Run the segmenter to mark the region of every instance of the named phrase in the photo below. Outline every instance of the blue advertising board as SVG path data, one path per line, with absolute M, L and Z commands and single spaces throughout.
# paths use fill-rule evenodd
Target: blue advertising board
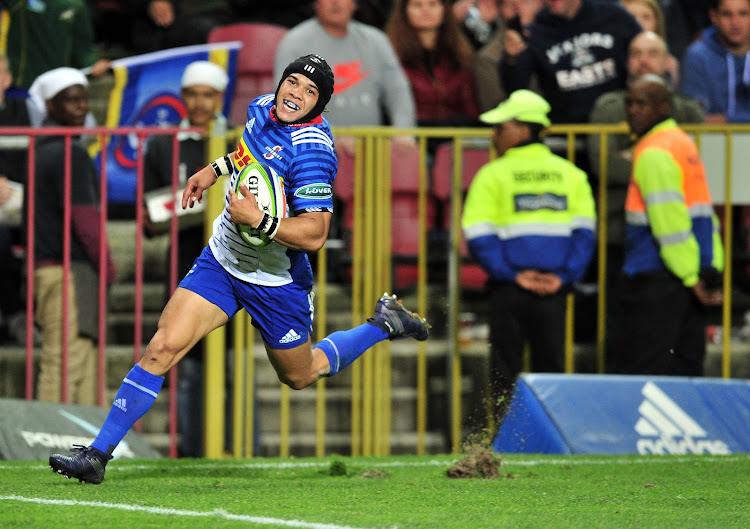
M 703 378 L 593 375 L 526 374 L 519 377 L 509 410 L 494 441 L 495 451 L 510 453 L 604 454 L 726 454 L 750 451 L 750 381 Z

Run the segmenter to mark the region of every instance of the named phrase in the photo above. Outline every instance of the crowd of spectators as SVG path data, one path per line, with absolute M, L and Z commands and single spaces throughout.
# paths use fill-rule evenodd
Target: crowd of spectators
M 239 22 L 260 22 L 289 28 L 273 59 L 277 79 L 292 59 L 313 52 L 325 57 L 335 74 L 335 92 L 325 116 L 336 127 L 388 125 L 404 128 L 419 126 L 478 126 L 478 116 L 502 103 L 512 92 L 529 89 L 548 101 L 550 123 L 619 123 L 627 120 L 626 100 L 630 83 L 645 74 L 658 75 L 672 93 L 670 115 L 679 123 L 750 122 L 750 0 L 411 0 L 379 1 L 331 0 L 263 2 L 244 0 L 183 1 L 177 0 L 105 1 L 48 0 L 31 2 L 12 0 L 1 3 L 0 47 L 8 54 L 0 57 L 0 125 L 33 124 L 38 109 L 24 97 L 37 77 L 61 67 L 80 69 L 93 78 L 107 73 L 110 59 L 205 42 L 212 28 Z M 631 136 L 614 134 L 609 141 L 607 176 L 608 205 L 609 301 L 615 311 L 619 302 L 617 280 L 624 260 L 625 195 L 631 179 Z M 575 162 L 595 190 L 599 182 L 599 139 L 577 142 Z M 7 178 L 23 183 L 24 168 L 0 167 L 0 184 Z M 354 138 L 339 135 L 334 139 L 339 152 L 354 153 Z M 67 119 L 64 109 L 46 101 L 57 120 Z M 151 165 L 160 143 L 154 141 L 147 152 L 147 170 Z M 83 251 L 80 256 L 95 264 L 99 258 Z M 7 264 L 7 243 L 2 243 L 2 263 Z M 414 138 L 400 137 L 396 141 L 414 146 Z M 0 225 L 0 241 L 6 241 L 8 229 Z M 20 304 L 1 311 L 20 313 Z M 93 199 L 98 191 L 92 187 L 87 197 Z M 608 329 L 613 340 L 621 331 Z M 616 311 L 607 321 L 618 322 Z

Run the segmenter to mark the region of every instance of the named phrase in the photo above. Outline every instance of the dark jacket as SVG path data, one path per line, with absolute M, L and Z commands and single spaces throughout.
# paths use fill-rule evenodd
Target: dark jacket
M 581 7 L 575 17 L 569 20 L 553 15 L 544 7 L 529 27 L 528 47 L 511 63 L 505 60 L 501 64 L 501 77 L 508 93 L 528 87 L 533 74 L 538 77 L 542 93 L 551 105 L 550 119 L 556 123 L 586 123 L 594 102 L 599 95 L 610 91 L 625 88 L 627 80 L 626 68 L 628 48 L 632 38 L 643 30 L 632 16 L 619 5 L 606 3 L 594 3 L 590 0 L 583 0 Z

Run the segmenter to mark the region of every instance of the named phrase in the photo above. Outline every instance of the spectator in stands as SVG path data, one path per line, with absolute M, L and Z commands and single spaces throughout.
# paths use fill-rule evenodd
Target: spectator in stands
M 456 19 L 461 23 L 464 32 L 475 50 L 477 50 L 489 42 L 498 25 L 499 11 L 497 0 L 455 0 L 453 3 L 453 12 Z
M 46 136 L 36 140 L 35 175 L 35 259 L 34 286 L 36 298 L 36 319 L 43 332 L 43 342 L 37 391 L 37 399 L 58 403 L 61 399 L 61 380 L 64 313 L 67 313 L 68 385 L 67 390 L 68 402 L 91 405 L 96 404 L 96 369 L 98 326 L 99 259 L 105 259 L 108 285 L 115 281 L 115 270 L 107 244 L 104 255 L 100 255 L 100 238 L 107 235 L 100 232 L 99 193 L 99 175 L 87 151 L 75 136 L 71 146 L 71 243 L 70 247 L 71 271 L 67 285 L 69 298 L 67 307 L 63 307 L 63 232 L 65 143 L 63 136 Z M 79 70 L 63 67 L 46 73 L 38 86 L 49 113 L 43 125 L 54 127 L 81 127 L 88 111 L 87 79 Z
M 15 194 L 19 191 L 13 188 L 6 176 L 0 173 L 0 287 L 2 291 L 0 298 L 0 343 L 11 341 L 20 344 L 24 344 L 26 331 L 24 306 L 20 288 L 22 283 L 21 268 L 20 264 L 13 254 L 13 240 L 15 231 L 6 218 Z
M 94 41 L 102 51 L 109 53 L 113 52 L 119 55 L 126 55 L 132 53 L 133 22 L 131 12 L 131 2 L 127 0 L 87 0 L 92 27 Z
M 228 127 L 227 120 L 220 112 L 228 77 L 224 69 L 210 61 L 195 61 L 186 68 L 181 81 L 181 95 L 187 114 L 179 125 L 185 128 L 198 127 L 204 129 L 204 134 L 185 132 L 178 135 L 179 147 L 178 188 L 183 190 L 188 176 L 194 174 L 206 165 L 207 136 L 224 135 Z M 178 383 L 178 430 L 180 434 L 180 455 L 186 457 L 203 457 L 203 432 L 201 411 L 203 404 L 203 353 L 202 342 L 198 343 L 180 363 Z M 171 136 L 152 136 L 146 145 L 144 168 L 144 192 L 168 188 L 171 196 L 172 176 L 172 149 L 173 141 Z M 187 274 L 205 246 L 203 213 L 189 214 L 197 219 L 179 229 L 177 277 L 182 278 Z M 158 228 L 149 222 L 149 233 L 158 233 Z M 171 285 L 168 278 L 167 299 L 171 293 Z
M 708 123 L 741 122 L 750 122 L 750 0 L 713 0 L 710 12 L 712 26 L 704 31 L 701 39 L 689 47 L 683 60 L 680 93 L 696 99 L 705 107 Z
M 500 15 L 497 29 L 490 40 L 475 53 L 475 63 L 473 67 L 475 76 L 479 109 L 482 113 L 496 107 L 507 95 L 500 79 L 500 66 L 504 50 L 504 36 L 506 27 L 514 28 L 521 31 L 532 22 L 536 14 L 542 6 L 542 0 L 497 0 Z M 536 79 L 531 79 L 530 88 L 537 92 Z
M 91 67 L 91 74 L 98 77 L 109 69 L 109 61 L 105 59 L 96 59 L 91 22 L 85 2 L 77 0 L 46 0 L 42 1 L 6 0 L 2 4 L 2 16 L 7 18 L 7 27 L 0 29 L 0 48 L 5 50 L 10 61 L 10 66 L 15 75 L 15 86 L 26 90 L 41 73 L 63 66 L 78 68 Z
M 627 78 L 626 66 L 628 47 L 632 38 L 642 30 L 633 17 L 619 5 L 582 0 L 543 0 L 544 6 L 529 27 L 527 37 L 509 28 L 505 33 L 505 55 L 501 65 L 501 79 L 507 92 L 527 87 L 533 73 L 538 76 L 542 93 L 551 105 L 550 119 L 555 123 L 587 123 L 594 102 L 598 96 L 609 91 L 625 88 Z
M 655 33 L 664 40 L 666 46 L 666 28 L 663 13 L 657 0 L 620 0 L 620 4 L 629 12 L 634 16 L 644 31 L 651 31 Z M 672 54 L 668 53 L 665 78 L 669 80 L 673 86 L 679 86 L 679 62 Z
M 228 0 L 147 0 L 135 3 L 132 11 L 133 21 L 132 41 L 135 52 L 140 53 L 155 51 L 167 48 L 206 43 L 210 29 L 238 21 Z
M 490 375 L 493 402 L 499 419 L 503 415 L 515 380 L 521 369 L 524 344 L 527 340 L 531 350 L 533 371 L 562 372 L 564 365 L 566 295 L 574 283 L 581 279 L 589 265 L 595 245 L 595 206 L 587 175 L 568 161 L 554 154 L 541 142 L 540 135 L 550 124 L 548 116 L 550 106 L 542 97 L 528 90 L 518 90 L 496 108 L 480 115 L 480 120 L 494 126 L 493 139 L 499 158 L 482 167 L 472 182 L 464 206 L 462 225 L 469 251 L 489 275 L 488 298 L 490 329 Z
M 28 138 L 24 136 L 0 136 L 0 293 L 0 342 L 5 338 L 18 344 L 25 344 L 26 322 L 25 305 L 21 291 L 22 280 L 21 261 L 13 256 L 13 246 L 25 244 L 21 227 L 21 211 L 8 211 L 18 198 L 19 203 L 27 177 Z M 6 93 L 12 83 L 12 75 L 6 55 L 0 52 L 0 127 L 30 127 L 30 114 L 37 112 L 36 107 L 29 99 L 15 96 Z M 41 337 L 34 327 L 35 343 L 41 344 Z
M 660 37 L 665 38 L 666 28 L 662 11 L 660 6 L 658 0 L 619 0 L 619 2 L 636 20 L 644 31 L 648 30 L 657 33 Z
M 620 354 L 619 347 L 622 343 L 622 311 L 621 307 L 622 291 L 621 276 L 624 259 L 625 229 L 625 199 L 630 181 L 632 168 L 631 138 L 629 134 L 608 135 L 607 152 L 607 307 L 607 360 L 611 370 L 616 370 L 616 364 Z M 669 56 L 664 40 L 654 32 L 644 31 L 634 38 L 629 48 L 628 65 L 629 78 L 634 79 L 646 74 L 654 74 L 666 78 L 667 65 Z M 627 90 L 618 90 L 601 95 L 595 103 L 591 116 L 591 123 L 624 123 L 627 119 L 625 102 Z M 675 95 L 672 99 L 672 116 L 679 123 L 700 123 L 704 121 L 704 114 L 699 103 L 694 99 Z M 589 139 L 588 152 L 593 175 L 599 180 L 600 135 L 591 135 Z
M 234 12 L 238 18 L 235 22 L 252 21 L 279 25 L 290 28 L 313 16 L 312 0 L 285 0 L 270 2 L 266 0 L 229 0 Z
M 711 0 L 659 0 L 666 24 L 666 42 L 671 53 L 678 59 L 682 59 L 688 46 L 694 41 L 699 38 L 702 31 L 711 25 L 709 14 Z
M 382 31 L 352 19 L 356 6 L 355 0 L 315 0 L 314 7 L 316 16 L 292 28 L 281 41 L 276 51 L 274 74 L 277 78 L 281 76 L 286 65 L 296 57 L 306 54 L 311 48 L 327 59 L 333 69 L 336 81 L 335 94 L 330 103 L 326 117 L 334 127 L 390 125 L 401 128 L 413 128 L 416 124 L 415 105 L 409 86 L 409 82 L 387 37 Z M 354 150 L 354 138 L 340 135 L 335 138 L 337 148 L 352 154 Z M 413 137 L 400 136 L 393 139 L 396 143 L 414 144 Z
M 397 0 L 386 28 L 386 32 L 409 80 L 413 97 L 416 105 L 417 123 L 421 126 L 473 126 L 477 124 L 478 111 L 474 79 L 471 67 L 473 56 L 471 45 L 463 34 L 446 0 Z
M 624 352 L 618 366 L 621 373 L 690 376 L 702 376 L 705 354 L 705 305 L 719 305 L 722 299 L 721 282 L 724 259 L 717 218 L 714 213 L 704 168 L 694 141 L 681 130 L 671 116 L 672 94 L 666 81 L 660 76 L 648 74 L 633 82 L 628 89 L 626 104 L 628 125 L 638 139 L 634 149 L 632 177 L 626 200 L 626 221 L 623 301 L 624 313 Z
M 394 2 L 393 0 L 359 0 L 357 3 L 357 8 L 354 15 L 355 19 L 363 23 L 376 27 L 380 29 L 384 29 L 392 11 Z

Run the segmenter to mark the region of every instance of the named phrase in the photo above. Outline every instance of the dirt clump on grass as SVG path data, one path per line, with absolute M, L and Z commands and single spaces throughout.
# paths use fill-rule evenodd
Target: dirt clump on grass
M 446 473 L 447 477 L 456 479 L 461 478 L 471 478 L 492 479 L 500 477 L 499 469 L 501 462 L 501 458 L 488 446 L 481 444 L 469 444 L 464 447 L 465 456 L 454 464 Z

